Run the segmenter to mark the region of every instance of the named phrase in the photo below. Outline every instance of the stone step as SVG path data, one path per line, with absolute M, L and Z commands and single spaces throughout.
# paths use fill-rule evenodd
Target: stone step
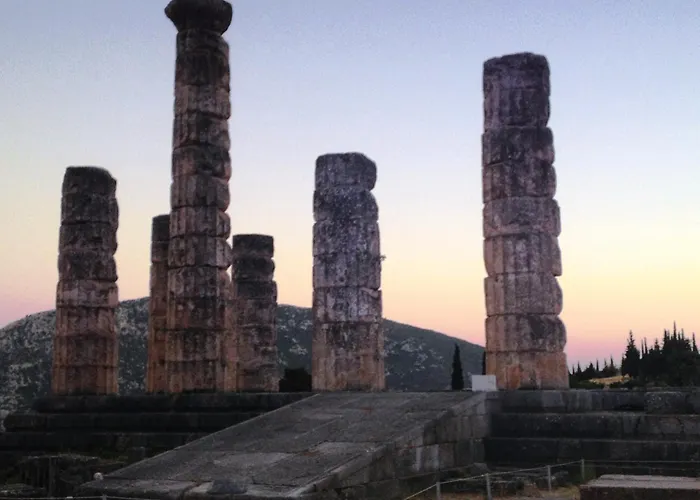
M 582 459 L 594 461 L 598 460 L 608 462 L 619 460 L 629 460 L 632 456 L 639 462 L 696 461 L 700 459 L 700 441 L 631 440 L 559 438 L 533 437 L 489 437 L 484 440 L 486 461 L 490 463 L 506 463 L 514 461 L 515 456 L 519 462 L 531 464 L 543 464 L 573 461 Z
M 580 414 L 566 413 L 504 413 L 492 415 L 491 428 L 493 437 L 538 437 L 561 438 L 614 439 L 675 440 L 693 440 L 700 439 L 700 415 L 668 415 L 648 414 L 637 412 L 593 412 Z
M 47 413 L 29 412 L 23 413 L 19 412 L 10 414 L 4 419 L 4 425 L 7 432 L 28 431 L 53 431 L 84 430 L 89 429 L 95 431 L 156 432 L 161 433 L 174 432 L 191 433 L 214 432 L 264 414 L 264 411 L 238 411 L 217 413 L 183 412 L 107 413 Z
M 310 396 L 312 393 L 246 393 L 203 393 L 169 394 L 114 395 L 96 396 L 49 396 L 36 399 L 31 408 L 38 413 L 86 413 L 107 412 L 111 413 L 182 412 L 206 412 L 269 411 L 277 409 Z
M 565 472 L 572 482 L 579 484 L 581 477 L 588 478 L 597 477 L 604 474 L 625 474 L 697 477 L 700 473 L 699 464 L 693 461 L 679 462 L 646 462 L 642 463 L 633 460 L 609 462 L 588 460 L 584 460 L 584 472 L 582 477 L 580 461 L 567 461 L 563 463 L 524 462 L 488 463 L 488 468 L 493 474 L 504 478 L 526 476 L 533 476 L 540 477 L 546 474 L 547 464 L 551 467 L 552 474 L 556 475 Z
M 696 389 L 674 389 L 664 390 L 631 391 L 627 390 L 580 390 L 504 391 L 500 392 L 501 400 L 501 411 L 508 413 L 576 413 L 599 412 L 620 412 L 624 411 L 643 412 L 658 414 L 695 414 L 700 413 L 700 392 Z
M 0 449 L 4 452 L 23 451 L 27 454 L 34 453 L 38 450 L 49 452 L 63 452 L 67 451 L 100 453 L 106 450 L 113 452 L 122 452 L 138 447 L 142 447 L 148 450 L 157 450 L 164 451 L 172 449 L 208 435 L 210 433 L 179 433 L 137 432 L 130 433 L 106 432 L 91 432 L 87 430 L 75 430 L 59 432 L 6 432 L 0 433 Z
M 694 500 L 700 497 L 700 480 L 696 478 L 678 477 L 644 476 L 626 475 L 604 475 L 579 488 L 581 500 L 672 500 Z

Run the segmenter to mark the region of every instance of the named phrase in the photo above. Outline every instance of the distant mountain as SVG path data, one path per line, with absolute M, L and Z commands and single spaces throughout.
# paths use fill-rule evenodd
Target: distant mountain
M 436 332 L 385 320 L 386 336 L 385 340 L 387 380 L 388 388 L 394 390 L 439 390 L 449 388 L 452 356 L 455 342 L 460 346 L 465 373 L 481 373 L 483 347 Z M 55 311 L 47 311 L 28 316 L 0 329 L 0 419 L 7 413 L 25 407 L 36 397 L 48 393 L 50 382 L 52 337 L 55 326 Z M 142 392 L 144 388 L 148 315 L 148 298 L 122 301 L 117 312 L 117 326 L 120 333 L 120 392 L 124 394 Z M 310 372 L 312 324 L 311 309 L 280 304 L 278 308 L 278 337 L 280 367 L 306 367 Z

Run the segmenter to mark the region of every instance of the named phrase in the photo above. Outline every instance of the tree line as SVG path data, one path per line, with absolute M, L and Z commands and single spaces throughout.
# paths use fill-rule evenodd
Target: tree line
M 672 330 L 664 330 L 662 339 L 654 339 L 652 345 L 645 337 L 638 346 L 632 330 L 628 335 L 627 346 L 618 367 L 612 357 L 604 362 L 602 369 L 599 362 L 591 363 L 583 370 L 580 363 L 570 371 L 570 387 L 575 388 L 584 388 L 601 387 L 590 380 L 621 375 L 629 376 L 628 380 L 610 384 L 611 388 L 627 388 L 653 385 L 679 387 L 700 385 L 700 358 L 694 332 L 689 339 L 682 329 L 678 330 L 675 323 Z

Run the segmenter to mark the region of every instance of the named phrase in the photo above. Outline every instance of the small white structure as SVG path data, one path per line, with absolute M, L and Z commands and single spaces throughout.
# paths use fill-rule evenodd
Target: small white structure
M 471 374 L 471 390 L 475 392 L 486 392 L 497 391 L 496 376 L 494 375 L 477 375 Z

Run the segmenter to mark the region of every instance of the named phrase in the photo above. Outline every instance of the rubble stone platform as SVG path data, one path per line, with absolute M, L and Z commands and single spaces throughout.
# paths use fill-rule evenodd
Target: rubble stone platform
M 580 487 L 581 500 L 694 500 L 700 498 L 700 479 L 683 477 L 657 476 L 611 475 L 605 475 Z
M 72 452 L 86 453 L 98 456 L 119 456 L 139 450 L 142 457 L 161 453 L 207 435 L 282 407 L 310 396 L 310 393 L 193 393 L 189 394 L 149 394 L 126 396 L 111 395 L 97 396 L 50 396 L 35 400 L 30 411 L 10 413 L 4 420 L 5 432 L 0 433 L 0 466 L 7 468 L 26 456 Z
M 483 461 L 482 438 L 488 434 L 488 411 L 497 394 L 462 392 L 407 393 L 391 392 L 367 393 L 320 393 L 107 475 L 102 480 L 89 482 L 80 487 L 76 496 L 107 496 L 154 499 L 245 498 L 312 498 L 316 499 L 337 498 L 399 498 L 435 483 L 440 474 Z

